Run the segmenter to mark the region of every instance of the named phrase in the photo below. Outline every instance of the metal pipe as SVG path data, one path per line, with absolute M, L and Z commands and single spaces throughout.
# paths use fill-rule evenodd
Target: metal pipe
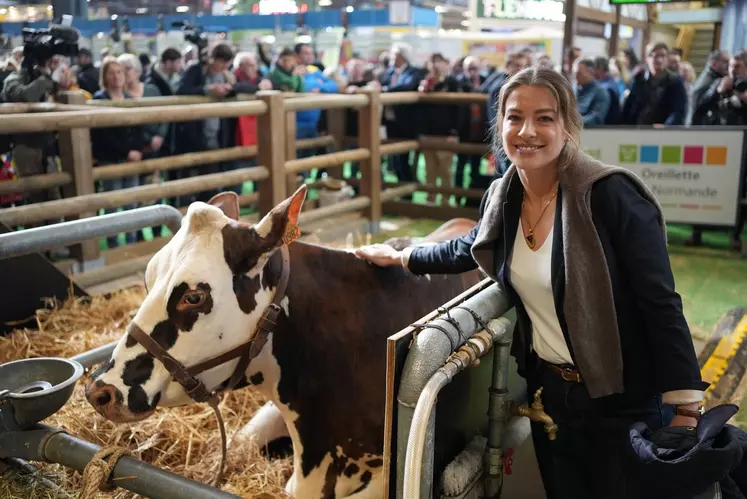
M 135 231 L 143 228 L 162 224 L 167 225 L 172 232 L 176 232 L 180 225 L 182 216 L 176 208 L 166 205 L 155 205 L 122 212 L 71 221 L 8 233 L 0 235 L 0 260 L 48 250 L 59 247 L 78 243 L 89 239 L 109 236 L 125 232 Z
M 499 499 L 503 482 L 503 471 L 502 438 L 509 416 L 504 409 L 504 401 L 507 396 L 508 370 L 511 337 L 510 333 L 512 328 L 506 327 L 508 333 L 500 339 L 495 341 L 493 353 L 492 380 L 489 394 L 487 443 L 483 458 L 484 480 L 484 492 L 483 496 L 487 499 Z
M 234 495 L 156 467 L 129 456 L 120 458 L 114 468 L 111 476 L 119 487 L 153 499 L 238 499 Z M 45 461 L 58 464 L 82 472 L 95 454 L 102 447 L 50 428 L 51 434 L 42 441 L 39 450 L 40 457 Z
M 449 335 L 438 329 L 426 327 L 416 336 L 411 346 L 405 363 L 397 397 L 397 438 L 396 455 L 405 457 L 415 407 L 420 396 L 428 381 L 446 361 L 452 352 L 452 345 L 459 346 L 463 340 L 452 322 L 437 318 L 430 322 L 447 330 Z M 509 297 L 494 283 L 458 304 L 485 319 L 502 316 L 510 307 Z M 466 339 L 482 328 L 470 313 L 465 310 L 451 307 L 450 316 L 459 326 Z M 433 480 L 433 470 L 434 450 L 432 446 L 423 454 L 421 481 L 421 498 L 427 499 Z M 405 461 L 397 458 L 397 498 L 401 499 L 404 488 L 405 476 Z M 426 441 L 433 441 L 435 432 L 434 417 L 432 415 L 427 427 Z
M 507 335 L 512 322 L 508 318 L 503 317 L 492 321 L 487 325 L 487 329 L 477 332 L 466 341 L 429 380 L 419 397 L 415 410 L 409 436 L 405 461 L 405 477 L 403 495 L 405 499 L 418 499 L 431 496 L 430 483 L 428 489 L 421 489 L 421 482 L 423 459 L 429 423 L 435 416 L 433 409 L 439 393 L 456 375 L 474 363 L 478 359 L 488 352 L 495 340 L 503 340 Z
M 81 364 L 84 368 L 89 369 L 94 366 L 109 359 L 111 356 L 114 349 L 119 342 L 118 340 L 82 353 L 72 357 L 69 359 L 76 361 Z

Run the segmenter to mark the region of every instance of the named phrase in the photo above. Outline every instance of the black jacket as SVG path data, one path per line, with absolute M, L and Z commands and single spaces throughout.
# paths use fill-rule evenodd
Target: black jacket
M 637 404 L 663 392 L 682 389 L 704 390 L 707 386 L 701 379 L 689 329 L 684 318 L 680 296 L 676 293 L 667 250 L 658 221 L 656 208 L 645 199 L 624 175 L 614 174 L 597 181 L 592 188 L 591 203 L 592 218 L 606 256 L 616 311 L 623 358 L 625 393 L 604 397 L 604 403 L 611 406 Z M 513 176 L 504 207 L 504 236 L 494 248 L 498 281 L 517 307 L 517 322 L 511 352 L 517 361 L 519 373 L 525 377 L 530 363 L 531 323 L 520 298 L 512 286 L 508 263 L 519 225 L 523 188 L 517 176 Z M 471 254 L 471 248 L 479 229 L 479 225 L 465 237 L 437 245 L 415 248 L 409 259 L 409 269 L 415 274 L 459 273 L 478 268 Z M 552 285 L 557 316 L 572 356 L 573 352 L 563 311 L 564 299 L 574 299 L 564 295 L 565 273 L 563 250 L 563 230 L 555 230 L 552 242 Z M 562 190 L 558 193 L 555 227 L 562 227 Z M 484 197 L 480 209 L 481 217 L 486 201 Z
M 176 123 L 175 130 L 176 141 L 175 146 L 176 152 L 182 153 L 193 152 L 201 152 L 207 150 L 203 129 L 204 120 Z M 182 77 L 177 95 L 205 95 L 204 85 L 205 81 L 204 66 L 198 63 L 189 67 Z M 233 147 L 236 142 L 235 138 L 237 118 L 220 118 L 220 130 L 218 136 L 218 143 L 221 148 Z M 227 79 L 235 84 L 235 78 L 232 74 L 227 72 Z
M 715 407 L 704 414 L 695 430 L 685 427 L 668 427 L 652 432 L 645 423 L 635 423 L 630 431 L 630 448 L 627 457 L 631 462 L 633 470 L 638 469 L 631 479 L 637 490 L 636 498 L 644 499 L 657 499 L 667 497 L 675 497 L 679 499 L 701 499 L 719 497 L 726 499 L 745 499 L 747 495 L 747 462 L 744 458 L 747 451 L 747 432 L 725 423 L 737 412 L 737 406 L 729 404 Z M 713 495 L 719 488 L 721 496 Z
M 420 109 L 421 123 L 420 132 L 425 135 L 442 136 L 457 135 L 463 110 L 462 106 L 451 104 L 431 104 L 423 105 Z M 455 77 L 451 76 L 447 76 L 444 81 L 436 83 L 430 91 L 435 92 L 445 92 L 454 93 L 463 91 L 463 87 Z
M 78 83 L 79 87 L 93 95 L 100 90 L 99 81 L 99 69 L 92 64 L 87 64 L 79 68 L 77 75 Z
M 664 79 L 653 88 L 649 71 L 641 71 L 634 77 L 630 92 L 624 103 L 621 120 L 621 124 L 630 125 L 651 125 L 655 124 L 672 125 L 684 125 L 687 115 L 688 98 L 683 78 L 668 70 L 665 74 L 659 77 Z
M 92 155 L 98 165 L 122 163 L 127 161 L 128 155 L 131 150 L 143 151 L 148 144 L 143 126 L 136 125 L 132 126 L 105 127 L 91 128 Z M 94 100 L 112 100 L 106 90 L 101 90 L 94 95 Z M 130 98 L 127 94 L 125 98 Z
M 383 121 L 387 128 L 387 133 L 389 138 L 407 139 L 415 139 L 422 130 L 421 124 L 418 119 L 419 111 L 422 107 L 420 104 L 406 104 L 393 106 L 394 120 L 389 120 L 387 117 L 386 107 L 383 113 Z M 394 74 L 394 68 L 389 68 L 382 79 L 382 86 L 386 87 L 384 92 L 402 92 L 417 91 L 424 74 L 423 70 L 413 66 L 408 66 L 398 78 L 394 85 L 390 85 Z

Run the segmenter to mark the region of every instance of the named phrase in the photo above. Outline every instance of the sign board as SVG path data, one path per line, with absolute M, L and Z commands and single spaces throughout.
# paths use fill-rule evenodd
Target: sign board
M 506 63 L 507 55 L 529 48 L 536 54 L 546 53 L 551 54 L 551 41 L 548 39 L 536 39 L 526 40 L 513 39 L 504 41 L 484 40 L 464 40 L 464 54 L 478 57 L 487 63 L 495 66 L 499 68 L 504 68 Z
M 539 20 L 561 22 L 565 22 L 564 2 L 555 0 L 477 0 L 476 17 L 480 18 L 495 19 L 514 19 Z
M 723 226 L 735 226 L 739 195 L 740 173 L 742 167 L 744 132 L 720 130 L 617 130 L 588 129 L 581 133 L 581 147 L 590 155 L 607 164 L 620 166 L 633 171 L 651 190 L 663 208 L 665 220 L 669 223 L 678 223 Z

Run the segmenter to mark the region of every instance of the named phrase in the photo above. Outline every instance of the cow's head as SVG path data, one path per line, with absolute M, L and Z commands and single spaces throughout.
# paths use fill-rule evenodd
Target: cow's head
M 221 193 L 206 203 L 192 203 L 177 233 L 149 262 L 145 276 L 147 294 L 132 322 L 187 368 L 224 353 L 250 340 L 263 313 L 272 300 L 277 282 L 267 277 L 264 267 L 274 252 L 297 236 L 297 220 L 307 192 L 304 185 L 295 194 L 278 205 L 254 226 L 238 222 L 239 206 L 235 193 Z M 178 406 L 191 401 L 180 384 L 173 381 L 166 368 L 126 333 L 114 350 L 110 359 L 92 374 L 86 386 L 86 398 L 102 416 L 114 421 L 125 422 L 145 419 L 159 406 Z M 237 363 L 236 359 L 198 375 L 209 391 L 213 390 L 230 378 Z

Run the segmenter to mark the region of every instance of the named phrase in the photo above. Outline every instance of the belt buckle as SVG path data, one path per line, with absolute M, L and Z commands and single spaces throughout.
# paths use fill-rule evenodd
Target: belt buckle
M 561 377 L 564 381 L 580 383 L 580 378 L 579 374 L 575 372 L 568 368 L 560 368 Z

